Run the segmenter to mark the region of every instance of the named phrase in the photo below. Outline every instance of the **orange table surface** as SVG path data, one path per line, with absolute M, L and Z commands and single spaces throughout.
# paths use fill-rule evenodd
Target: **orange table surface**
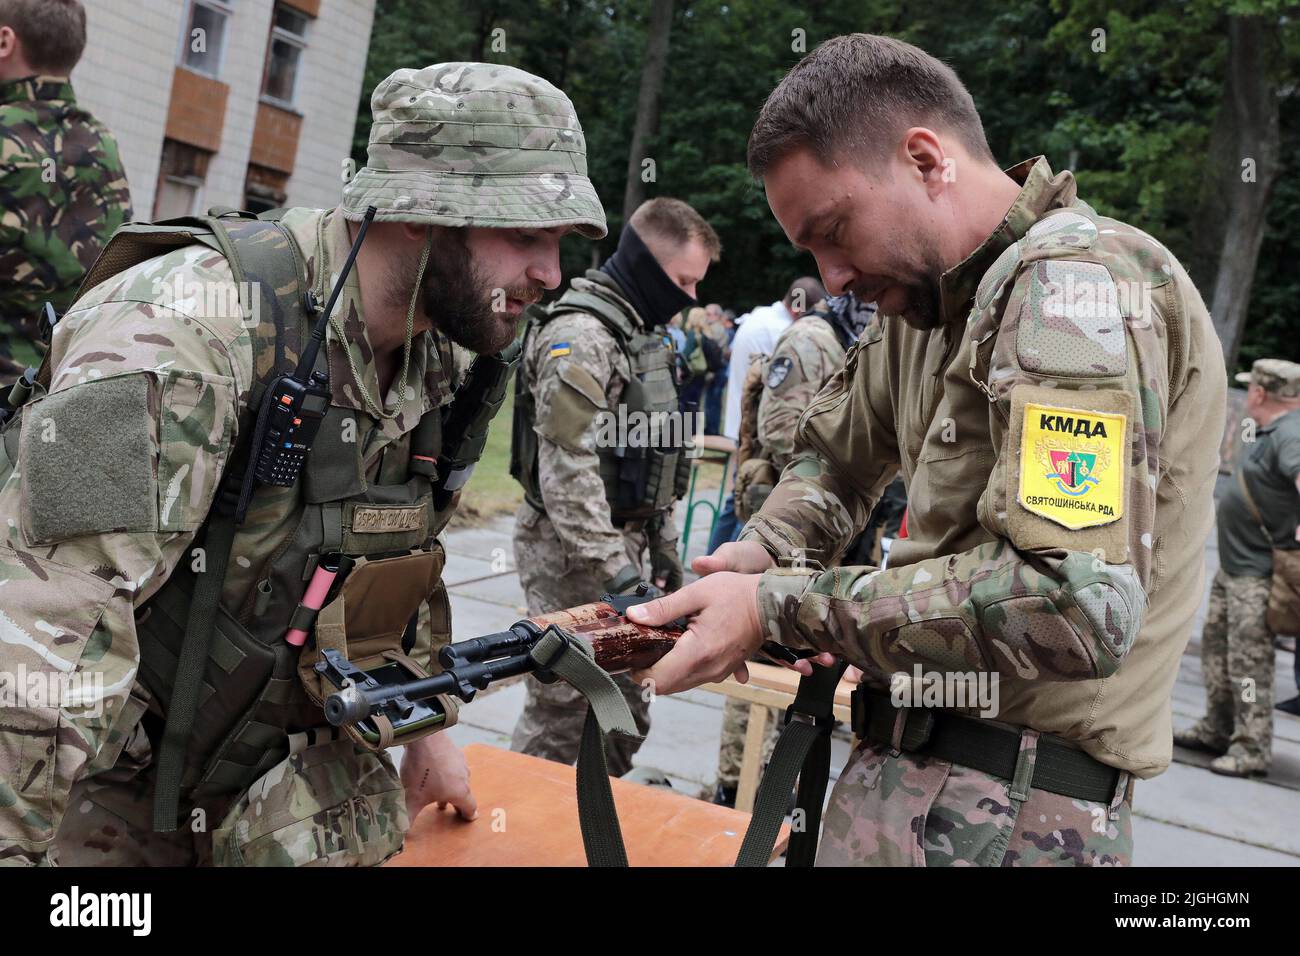
M 586 862 L 578 820 L 573 767 L 480 744 L 464 747 L 479 811 L 478 819 L 467 823 L 450 809 L 440 811 L 432 805 L 423 809 L 407 836 L 405 847 L 387 866 L 584 866 Z M 630 866 L 730 866 L 735 862 L 750 815 L 659 788 L 612 779 L 612 786 Z M 788 839 L 788 827 L 783 827 L 773 857 L 783 851 Z

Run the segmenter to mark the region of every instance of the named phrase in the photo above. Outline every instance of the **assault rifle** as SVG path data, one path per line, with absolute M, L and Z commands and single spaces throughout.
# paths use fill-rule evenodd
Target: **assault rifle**
M 422 716 L 435 721 L 444 714 L 435 697 L 449 694 L 467 703 L 494 681 L 530 672 L 545 681 L 555 679 L 549 667 L 576 642 L 581 642 L 599 667 L 611 674 L 649 667 L 670 651 L 687 625 L 680 619 L 658 629 L 636 624 L 626 618 L 626 609 L 658 597 L 658 591 L 642 583 L 632 596 L 605 595 L 597 602 L 521 620 L 505 631 L 446 645 L 437 654 L 443 673 L 427 678 L 391 681 L 356 667 L 336 651 L 326 650 L 314 669 L 339 690 L 325 700 L 325 716 L 332 725 L 365 724 L 382 713 L 395 727 Z M 545 657 L 535 652 L 548 635 L 555 636 Z

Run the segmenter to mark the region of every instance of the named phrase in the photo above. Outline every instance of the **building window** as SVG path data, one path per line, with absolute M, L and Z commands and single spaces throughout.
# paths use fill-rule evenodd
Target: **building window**
M 262 90 L 263 96 L 277 105 L 293 108 L 296 86 L 302 54 L 306 46 L 307 16 L 282 4 L 277 4 L 274 9 L 274 15 Z
M 245 188 L 244 208 L 250 212 L 259 213 L 285 206 L 287 201 L 288 174 L 251 163 L 248 167 Z
M 196 215 L 201 212 L 208 163 L 211 157 L 209 152 L 172 139 L 164 139 L 158 184 L 152 218 L 157 220 Z
M 181 38 L 181 48 L 180 63 L 187 68 L 215 79 L 220 75 L 233 0 L 191 0 L 190 10 L 186 28 Z

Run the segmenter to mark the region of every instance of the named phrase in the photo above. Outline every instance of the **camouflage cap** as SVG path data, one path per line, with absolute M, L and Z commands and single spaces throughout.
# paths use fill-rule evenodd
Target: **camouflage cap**
M 1293 398 L 1300 397 L 1300 364 L 1280 359 L 1259 359 L 1253 363 L 1251 373 L 1238 373 L 1235 377 L 1236 381 L 1242 384 L 1257 384 L 1275 396 L 1283 398 Z
M 378 85 L 371 100 L 373 118 L 366 165 L 344 186 L 342 206 L 346 218 L 359 222 L 368 206 L 377 207 L 376 220 L 452 226 L 479 226 L 505 228 L 546 228 L 571 224 L 590 239 L 606 235 L 605 212 L 586 173 L 585 139 L 574 108 L 567 96 L 549 82 L 511 66 L 481 63 L 442 63 L 417 70 L 399 69 Z

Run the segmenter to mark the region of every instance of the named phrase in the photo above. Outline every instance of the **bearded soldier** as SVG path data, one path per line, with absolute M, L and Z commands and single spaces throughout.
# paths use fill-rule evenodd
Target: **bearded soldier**
M 512 471 L 526 492 L 516 517 L 514 550 L 531 615 L 595 601 L 604 593 L 624 593 L 641 582 L 647 556 L 655 583 L 670 590 L 681 585 L 682 573 L 672 506 L 684 493 L 688 471 L 685 442 L 694 422 L 680 417 L 670 340 L 661 326 L 695 300 L 696 287 L 721 252 L 717 235 L 700 214 L 683 201 L 661 196 L 640 205 L 623 228 L 616 252 L 599 268 L 574 279 L 564 296 L 545 309 L 534 309 L 526 330 L 516 394 Z M 512 749 L 566 763 L 576 760 L 587 708 L 584 698 L 568 684 L 528 681 L 528 700 L 513 733 Z M 624 676 L 617 680 L 643 736 L 649 728 L 649 694 Z M 608 741 L 611 773 L 626 774 L 641 740 L 619 736 Z
M 865 678 L 854 702 L 857 746 L 830 796 L 818 864 L 1128 864 L 1131 860 L 1131 781 L 1163 772 L 1171 757 L 1171 691 L 1201 592 L 1217 462 L 1217 443 L 1204 441 L 1204 422 L 1221 420 L 1227 393 L 1222 355 L 1205 306 L 1182 266 L 1159 241 L 1124 223 L 1100 215 L 1077 196 L 1074 177 L 1038 157 L 1002 171 L 994 161 L 971 97 L 951 68 L 913 46 L 889 38 L 857 34 L 829 40 L 795 66 L 767 99 L 750 137 L 748 161 L 787 237 L 815 256 L 828 291 L 877 302 L 883 319 L 858 341 L 842 371 L 803 414 L 794 459 L 738 542 L 695 564 L 707 577 L 632 614 L 643 625 L 690 614 L 690 628 L 669 655 L 642 675 L 665 694 L 733 673 L 765 639 L 818 652 L 815 664 L 860 667 Z M 888 568 L 776 566 L 799 555 L 832 562 L 864 524 L 885 487 L 900 470 L 908 489 L 908 536 L 893 543 Z M 993 712 L 927 692 L 958 679 L 998 688 Z
M 0 467 L 0 669 L 49 679 L 59 700 L 28 698 L 6 713 L 0 743 L 0 860 L 81 864 L 375 864 L 399 850 L 410 817 L 431 800 L 451 802 L 468 818 L 476 813 L 463 758 L 447 738 L 377 723 L 374 739 L 328 727 L 319 703 L 327 690 L 311 665 L 331 648 L 359 667 L 390 665 L 416 674 L 433 669 L 433 653 L 451 631 L 438 534 L 450 516 L 468 460 L 459 452 L 484 436 L 443 430 L 485 358 L 511 344 L 524 307 L 560 281 L 558 241 L 572 229 L 594 238 L 605 233 L 603 212 L 586 174 L 585 141 L 570 100 L 551 84 L 510 66 L 450 63 L 395 72 L 374 91 L 368 164 L 345 186 L 342 205 L 332 210 L 290 209 L 272 222 L 229 216 L 123 228 L 87 279 L 86 288 L 59 325 L 31 402 L 4 428 Z M 251 502 L 231 503 L 251 455 L 279 455 L 281 431 L 303 422 L 260 417 L 259 406 L 302 355 L 352 247 L 358 251 L 329 320 L 301 412 L 324 415 L 300 476 L 290 483 L 253 485 Z M 407 743 L 400 779 L 384 748 Z M 371 206 L 375 220 L 359 247 L 355 237 Z M 324 601 L 308 597 L 308 580 L 328 587 Z M 458 346 L 483 356 L 467 372 Z

